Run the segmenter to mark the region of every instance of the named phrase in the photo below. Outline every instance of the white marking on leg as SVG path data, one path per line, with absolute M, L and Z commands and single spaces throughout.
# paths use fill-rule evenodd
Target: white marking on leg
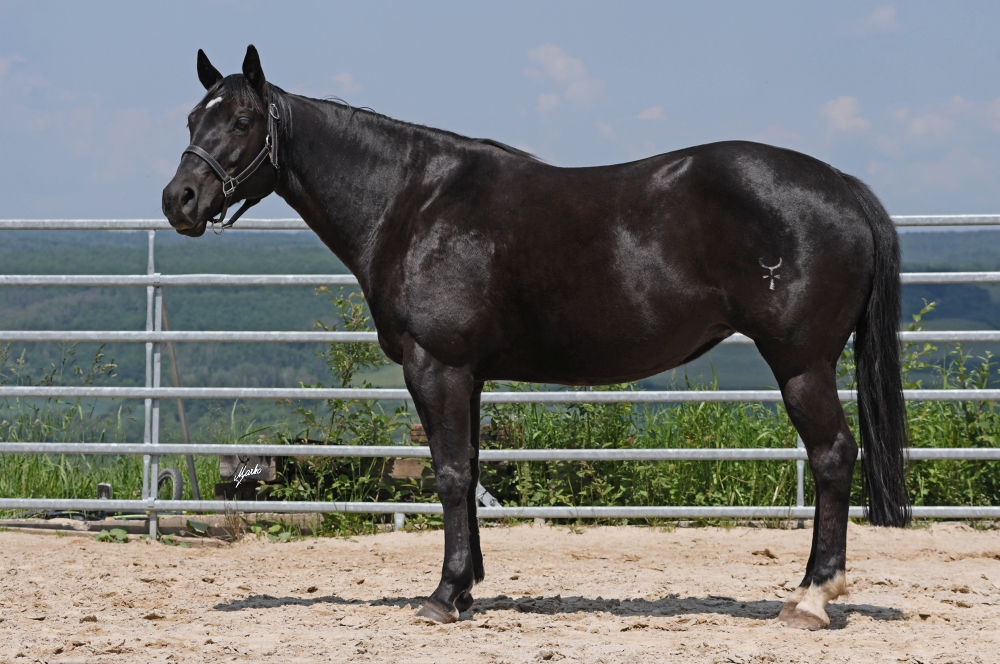
M 808 589 L 808 587 L 798 586 L 786 600 L 782 613 L 783 613 L 787 610 L 793 610 L 803 599 Z
M 770 283 L 769 290 L 775 290 L 775 280 L 780 279 L 780 275 L 775 274 L 775 270 L 780 268 L 783 259 L 779 256 L 779 263 L 772 267 L 765 265 L 763 259 L 759 259 L 760 266 L 769 271 L 769 274 L 762 277 L 765 279 L 770 279 Z
M 208 102 L 205 106 L 206 109 L 210 108 L 214 105 L 221 102 L 222 101 L 222 97 L 220 96 Z
M 847 594 L 847 585 L 846 576 L 843 571 L 839 571 L 830 579 L 821 585 L 812 584 L 795 607 L 784 620 L 792 626 L 812 629 L 829 627 L 830 621 L 825 608 L 828 602 L 840 596 Z

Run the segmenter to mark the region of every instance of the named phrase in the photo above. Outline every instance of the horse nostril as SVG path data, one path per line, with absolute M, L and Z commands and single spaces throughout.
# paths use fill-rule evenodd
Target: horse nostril
M 180 200 L 182 208 L 187 206 L 195 197 L 195 193 L 192 188 L 186 186 Z

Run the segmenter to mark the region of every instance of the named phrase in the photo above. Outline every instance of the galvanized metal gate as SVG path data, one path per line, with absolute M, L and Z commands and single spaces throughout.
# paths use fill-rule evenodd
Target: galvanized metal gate
M 146 331 L 0 331 L 0 342 L 133 342 L 146 344 L 145 387 L 76 387 L 0 386 L 0 398 L 140 398 L 144 400 L 144 431 L 143 444 L 51 443 L 0 443 L 0 453 L 143 455 L 143 490 L 141 500 L 97 500 L 0 497 L 0 509 L 59 509 L 148 512 L 151 535 L 156 536 L 158 511 L 326 512 L 395 514 L 399 526 L 404 514 L 441 514 L 440 503 L 305 502 L 185 500 L 159 500 L 155 489 L 160 455 L 241 455 L 430 458 L 429 448 L 418 446 L 279 445 L 160 445 L 160 400 L 168 398 L 197 399 L 365 399 L 410 400 L 409 392 L 399 389 L 187 388 L 161 386 L 161 353 L 164 342 L 347 343 L 376 341 L 375 332 L 167 332 L 162 330 L 162 287 L 173 286 L 356 286 L 358 281 L 351 275 L 237 275 L 203 274 L 162 275 L 155 271 L 155 231 L 173 231 L 164 220 L 0 220 L 0 230 L 146 230 L 149 238 L 146 275 L 0 275 L 0 286 L 146 286 Z M 484 491 L 479 492 L 486 505 L 477 512 L 481 518 L 515 517 L 532 518 L 812 518 L 813 509 L 804 505 L 803 490 L 805 453 L 800 441 L 798 448 L 710 449 L 482 450 L 482 462 L 601 460 L 640 461 L 693 460 L 796 460 L 798 480 L 796 507 L 668 506 L 624 507 L 545 507 L 497 506 Z M 626 391 L 484 392 L 482 403 L 588 403 L 781 402 L 777 390 L 693 391 Z M 903 284 L 1000 284 L 1000 272 L 903 273 Z M 894 216 L 897 226 L 999 226 L 1000 215 Z M 908 450 L 909 460 L 1000 460 L 1000 448 L 915 449 Z M 905 390 L 907 401 L 999 401 L 1000 390 L 923 390 Z M 959 331 L 955 332 L 902 332 L 902 340 L 910 342 L 1000 342 L 1000 331 Z M 1000 507 L 924 506 L 912 508 L 917 518 L 1000 518 Z M 242 220 L 239 227 L 250 230 L 309 230 L 301 219 Z M 752 340 L 736 334 L 722 343 L 751 344 Z M 854 400 L 854 392 L 846 390 L 839 393 L 843 401 Z M 861 507 L 850 508 L 851 517 L 862 517 Z

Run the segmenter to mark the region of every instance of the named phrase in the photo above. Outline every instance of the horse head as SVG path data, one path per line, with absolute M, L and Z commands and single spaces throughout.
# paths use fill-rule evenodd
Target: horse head
M 208 92 L 189 114 L 190 145 L 183 154 L 176 172 L 162 193 L 162 211 L 174 229 L 185 235 L 196 237 L 204 233 L 208 222 L 224 221 L 229 204 L 241 200 L 247 201 L 232 221 L 249 207 L 274 191 L 277 181 L 277 122 L 279 118 L 277 107 L 269 97 L 275 90 L 265 80 L 257 50 L 250 44 L 243 63 L 242 73 L 223 77 L 202 50 L 198 51 L 197 69 L 199 80 Z

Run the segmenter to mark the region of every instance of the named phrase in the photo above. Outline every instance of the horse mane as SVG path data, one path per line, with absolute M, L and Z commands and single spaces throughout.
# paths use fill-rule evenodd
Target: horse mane
M 514 156 L 542 163 L 542 159 L 533 154 L 493 139 L 483 138 L 473 138 L 442 129 L 399 120 L 379 113 L 370 107 L 355 107 L 341 97 L 335 96 L 328 96 L 316 101 L 326 102 L 350 110 L 350 118 L 353 119 L 354 115 L 360 112 L 364 112 L 377 120 L 397 125 L 412 127 L 428 132 L 446 135 L 450 137 L 468 141 L 496 148 Z
M 543 160 L 533 154 L 493 139 L 483 138 L 472 138 L 441 129 L 394 119 L 379 113 L 368 107 L 354 107 L 341 97 L 330 96 L 322 99 L 314 100 L 331 104 L 350 110 L 352 120 L 356 113 L 363 112 L 378 120 L 395 124 L 408 126 L 495 148 L 514 156 L 541 163 Z M 242 74 L 233 74 L 223 78 L 210 89 L 196 107 L 201 107 L 210 100 L 220 96 L 225 100 L 234 98 L 242 105 L 260 113 L 266 112 L 261 99 Z M 266 85 L 269 100 L 277 105 L 279 114 L 282 119 L 280 130 L 284 139 L 291 136 L 291 112 L 286 98 L 287 92 L 267 81 Z
M 542 162 L 543 160 L 531 153 L 511 146 L 496 140 L 482 138 L 480 139 L 470 139 L 479 143 L 497 148 L 510 154 L 534 161 Z

